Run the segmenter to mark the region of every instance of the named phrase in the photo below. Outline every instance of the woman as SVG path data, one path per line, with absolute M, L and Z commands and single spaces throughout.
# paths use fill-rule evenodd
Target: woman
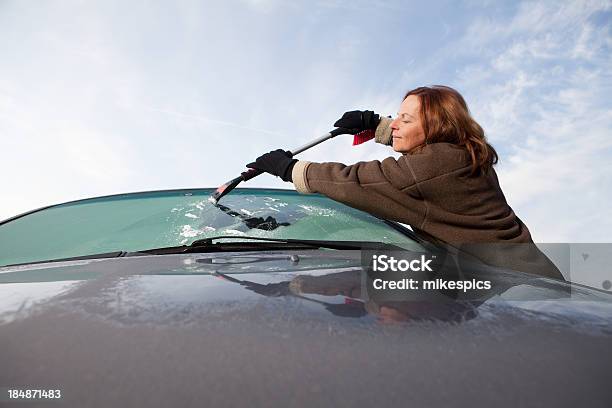
M 360 162 L 349 166 L 339 163 L 314 163 L 292 159 L 285 151 L 277 150 L 266 154 L 246 166 L 273 174 L 293 183 L 299 193 L 321 193 L 333 199 L 383 218 L 401 222 L 454 246 L 481 248 L 474 254 L 487 263 L 561 279 L 559 271 L 534 245 L 528 228 L 516 215 L 506 202 L 493 166 L 499 160 L 496 151 L 487 142 L 482 128 L 471 116 L 464 98 L 454 89 L 445 86 L 418 87 L 405 95 L 396 119 L 382 118 L 370 111 L 354 111 L 346 113 L 333 125 L 350 129 L 354 133 L 370 130 L 375 132 L 375 141 L 391 146 L 402 155 L 399 159 L 390 157 L 382 161 Z

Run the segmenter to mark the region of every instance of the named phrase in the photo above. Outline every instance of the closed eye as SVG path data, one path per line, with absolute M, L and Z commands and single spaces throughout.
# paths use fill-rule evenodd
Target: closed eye
M 409 121 L 414 119 L 411 114 L 405 113 L 403 113 L 399 114 L 398 112 L 398 117 L 405 123 L 409 123 Z

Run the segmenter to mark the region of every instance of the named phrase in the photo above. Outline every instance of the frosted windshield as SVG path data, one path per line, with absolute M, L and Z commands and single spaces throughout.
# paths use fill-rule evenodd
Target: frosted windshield
M 129 194 L 91 199 L 57 205 L 13 220 L 0 225 L 0 266 L 5 265 L 88 255 L 118 251 L 133 251 L 171 246 L 186 245 L 198 239 L 229 234 L 239 240 L 243 236 L 319 240 L 367 241 L 402 244 L 411 247 L 418 246 L 410 238 L 375 217 L 319 195 L 300 195 L 293 191 L 256 189 L 238 189 L 223 198 L 216 208 L 208 201 L 211 189 L 199 189 Z

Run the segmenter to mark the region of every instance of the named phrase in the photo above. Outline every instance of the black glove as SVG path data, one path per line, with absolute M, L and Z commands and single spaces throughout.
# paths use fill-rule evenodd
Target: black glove
M 263 171 L 279 177 L 286 182 L 292 182 L 292 174 L 293 167 L 297 161 L 296 159 L 292 159 L 291 153 L 279 149 L 265 154 L 257 158 L 255 162 L 247 164 L 246 167 Z
M 342 117 L 334 123 L 335 127 L 350 129 L 352 134 L 358 133 L 368 129 L 375 130 L 380 122 L 380 116 L 372 111 L 350 111 L 344 113 Z

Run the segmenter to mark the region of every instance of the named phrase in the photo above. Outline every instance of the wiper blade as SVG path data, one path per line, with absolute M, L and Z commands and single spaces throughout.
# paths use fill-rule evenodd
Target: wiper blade
M 359 250 L 367 248 L 371 248 L 402 249 L 392 244 L 382 244 L 378 242 L 360 241 L 339 241 L 288 239 L 255 237 L 241 236 L 231 236 L 218 236 L 201 239 L 195 241 L 189 245 L 142 250 L 127 256 L 132 256 L 140 254 L 148 254 L 161 255 L 166 254 L 189 253 L 217 252 L 270 250 L 279 249 L 285 250 L 292 249 L 300 250 L 305 249 L 316 249 L 323 248 L 341 250 Z M 233 239 L 233 242 L 214 242 L 222 239 Z
M 13 264 L 4 265 L 0 265 L 0 268 L 18 266 L 33 265 L 47 263 L 69 262 L 73 261 L 88 260 L 110 258 L 116 258 L 128 256 L 131 253 L 124 251 L 114 251 L 116 252 L 111 252 L 79 256 L 53 259 L 33 261 L 29 262 Z
M 340 250 L 382 249 L 391 250 L 403 250 L 402 248 L 392 244 L 367 241 L 344 241 L 288 239 L 241 236 L 227 235 L 211 237 L 197 240 L 189 245 L 166 247 L 132 251 L 119 251 L 63 258 L 43 260 L 7 265 L 0 265 L 0 268 L 25 265 L 98 259 L 172 254 L 190 253 L 245 251 L 291 250 L 317 249 L 322 248 Z M 222 239 L 231 239 L 240 241 L 220 243 L 213 242 Z M 249 241 L 261 241 L 259 242 L 247 242 Z
M 237 239 L 244 240 L 263 241 L 256 246 L 267 246 L 276 243 L 287 245 L 291 245 L 306 246 L 316 248 L 343 249 L 349 250 L 353 249 L 358 250 L 366 248 L 379 247 L 402 249 L 394 245 L 376 242 L 362 241 L 349 241 L 327 240 L 310 240 L 286 238 L 276 238 L 254 237 L 244 236 L 240 237 L 232 236 L 217 236 L 197 240 L 190 244 L 188 248 L 194 248 L 207 247 L 213 245 L 226 245 L 230 244 L 247 245 L 255 245 L 255 243 L 242 241 L 214 244 L 213 241 L 224 239 Z
M 268 243 L 299 244 L 314 247 L 324 247 L 331 248 L 340 247 L 343 249 L 360 249 L 364 243 L 357 241 L 336 241 L 312 240 L 273 238 L 255 237 L 243 236 L 245 237 L 227 236 L 217 236 L 197 240 L 190 244 L 189 247 L 197 247 L 215 245 L 213 242 L 221 239 L 234 239 L 245 240 L 262 241 L 263 244 Z M 235 242 L 224 243 L 226 244 L 245 244 L 244 240 Z M 250 244 L 255 244 L 251 242 Z

